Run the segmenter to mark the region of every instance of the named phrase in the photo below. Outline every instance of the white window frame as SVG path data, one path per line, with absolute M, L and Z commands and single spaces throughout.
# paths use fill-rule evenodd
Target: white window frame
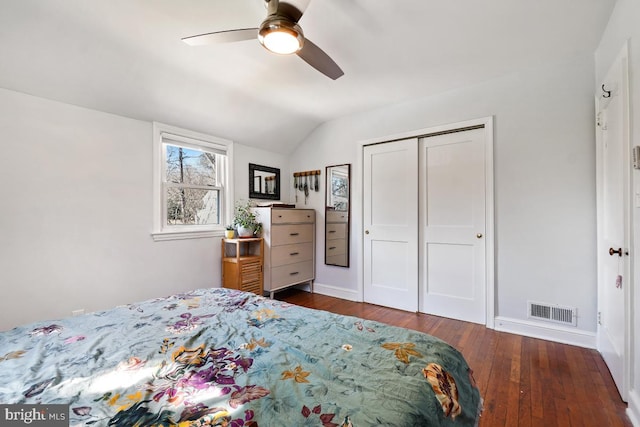
M 155 241 L 175 240 L 196 238 L 219 237 L 224 236 L 225 224 L 230 223 L 233 212 L 233 142 L 228 140 L 161 123 L 153 122 L 153 227 L 152 236 Z M 225 154 L 227 158 L 225 170 L 216 169 L 216 173 L 223 183 L 220 205 L 221 223 L 217 225 L 167 225 L 166 216 L 166 201 L 164 197 L 164 191 L 166 175 L 165 170 L 166 164 L 165 153 L 163 149 L 165 138 L 173 141 L 177 141 L 186 147 L 201 148 Z

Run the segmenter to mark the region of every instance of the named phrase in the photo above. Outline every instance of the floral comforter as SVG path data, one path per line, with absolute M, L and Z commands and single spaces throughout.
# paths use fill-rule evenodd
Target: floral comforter
M 361 319 L 313 310 L 228 289 L 204 289 L 53 322 L 36 323 L 0 333 L 0 403 L 70 404 L 70 426 L 228 426 L 232 427 L 311 426 L 472 426 L 476 424 L 481 401 L 469 368 L 459 352 L 442 341 L 429 335 Z

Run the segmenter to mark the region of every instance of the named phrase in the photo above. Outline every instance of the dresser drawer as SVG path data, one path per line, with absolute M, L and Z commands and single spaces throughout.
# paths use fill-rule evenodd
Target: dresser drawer
M 343 266 L 347 265 L 347 255 L 348 254 L 344 253 L 343 254 L 327 256 L 325 262 L 329 265 L 334 265 Z
M 346 238 L 347 224 L 345 223 L 327 223 L 325 231 L 327 239 L 342 239 Z
M 313 223 L 315 220 L 315 210 L 289 209 L 274 209 L 272 212 L 272 224 L 295 223 Z
M 335 255 L 342 254 L 346 253 L 346 239 L 332 239 L 326 241 L 326 255 L 329 256 Z
M 326 222 L 331 223 L 346 223 L 348 220 L 348 212 L 346 211 L 327 211 L 326 214 Z
M 271 246 L 274 247 L 284 245 L 309 242 L 313 242 L 314 235 L 314 228 L 313 224 L 287 224 L 285 225 L 273 225 L 271 233 Z
M 305 261 L 313 260 L 313 243 L 309 242 L 310 243 L 293 244 L 289 245 L 275 246 L 271 252 L 271 266 L 274 267 Z
M 271 268 L 271 289 L 274 289 L 291 284 L 313 279 L 313 261 L 307 261 L 298 263 Z

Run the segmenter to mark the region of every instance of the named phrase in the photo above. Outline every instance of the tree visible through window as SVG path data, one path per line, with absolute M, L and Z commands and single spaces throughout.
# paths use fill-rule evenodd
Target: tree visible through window
M 168 143 L 163 144 L 165 159 L 165 190 L 164 195 L 166 202 L 166 225 L 172 226 L 179 225 L 220 225 L 222 218 L 222 208 L 221 204 L 223 188 L 222 173 L 226 156 L 200 149 L 189 148 Z
M 233 166 L 233 141 L 165 124 L 153 122 L 153 229 L 152 236 L 154 241 L 158 241 L 223 236 L 225 229 L 224 224 L 229 223 L 232 212 L 233 198 L 230 179 Z

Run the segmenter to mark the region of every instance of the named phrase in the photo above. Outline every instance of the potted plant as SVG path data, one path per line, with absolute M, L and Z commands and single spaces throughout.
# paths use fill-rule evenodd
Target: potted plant
M 248 201 L 246 202 L 240 202 L 236 203 L 233 224 L 236 228 L 239 237 L 253 237 L 254 233 L 258 226 L 258 222 L 255 214 L 252 209 L 252 203 Z
M 226 226 L 225 237 L 227 239 L 233 239 L 233 238 L 235 234 L 235 229 L 233 225 L 228 225 Z
M 262 229 L 262 223 L 256 223 L 253 233 L 254 237 L 259 237 L 261 233 Z

